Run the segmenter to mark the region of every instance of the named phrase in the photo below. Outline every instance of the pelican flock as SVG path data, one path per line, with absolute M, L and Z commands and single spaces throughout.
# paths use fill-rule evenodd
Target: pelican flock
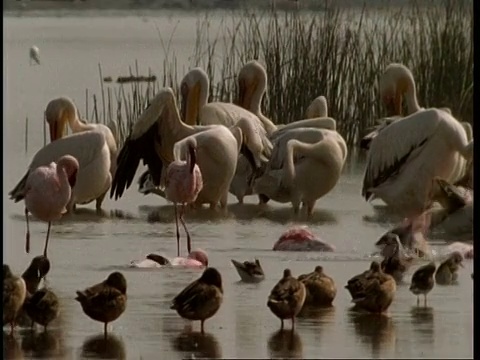
M 244 63 L 238 74 L 238 93 L 235 103 L 208 102 L 210 82 L 205 71 L 198 67 L 191 69 L 180 82 L 181 107 L 177 106 L 176 95 L 171 87 L 160 89 L 135 121 L 121 149 L 117 149 L 117 134 L 115 127 L 89 123 L 82 119 L 72 99 L 65 97 L 54 98 L 47 105 L 45 111 L 51 142 L 36 152 L 24 176 L 8 194 L 16 203 L 24 199 L 27 224 L 26 252 L 29 252 L 29 213 L 48 224 L 42 267 L 35 260 L 22 277 L 14 276 L 9 266 L 4 263 L 4 325 L 9 324 L 13 332 L 22 315 L 45 327 L 59 315 L 59 299 L 50 289 L 37 287 L 50 269 L 47 253 L 51 222 L 76 211 L 76 206 L 95 202 L 96 209 L 100 211 L 107 192 L 115 201 L 121 198 L 134 182 L 142 160 L 147 169 L 140 177 L 140 192 L 157 194 L 174 204 L 178 254 L 173 258 L 153 253 L 129 265 L 135 268 L 163 268 L 201 270 L 203 274 L 174 298 L 170 308 L 186 319 L 199 322 L 204 333 L 204 322 L 217 314 L 223 303 L 224 293 L 222 276 L 216 268 L 210 266 L 207 253 L 200 249 L 193 250 L 184 215 L 207 206 L 214 212 L 228 212 L 229 192 L 242 204 L 246 196 L 258 196 L 258 210 L 268 211 L 267 202 L 290 203 L 294 219 L 303 211 L 309 220 L 315 212 L 317 203 L 326 208 L 323 197 L 332 192 L 340 181 L 348 155 L 347 145 L 328 110 L 327 98 L 317 96 L 306 109 L 304 119 L 269 119 L 260 107 L 267 90 L 267 71 L 258 60 Z M 389 212 L 402 217 L 402 223 L 381 236 L 375 245 L 380 249 L 381 261 L 371 261 L 369 269 L 351 278 L 345 286 L 352 298 L 353 309 L 373 313 L 385 313 L 396 299 L 396 291 L 417 259 L 425 259 L 430 262 L 414 271 L 409 289 L 414 296 L 424 295 L 424 301 L 435 285 L 449 285 L 458 280 L 457 271 L 463 260 L 473 258 L 473 245 L 463 246 L 459 241 L 449 248 L 443 263 L 438 268 L 427 238 L 429 229 L 443 223 L 453 237 L 463 231 L 473 238 L 473 164 L 473 133 L 470 125 L 458 121 L 448 108 L 423 108 L 419 106 L 413 74 L 406 66 L 397 63 L 388 65 L 379 80 L 380 99 L 389 114 L 360 143 L 368 151 L 364 175 L 358 194 L 366 201 L 383 200 Z M 289 267 L 283 270 L 283 275 L 272 289 L 265 304 L 284 326 L 284 320 L 291 320 L 293 331 L 296 317 L 307 309 L 331 306 L 338 296 L 335 282 L 319 264 L 313 272 L 295 277 Z M 77 293 L 77 300 L 88 317 L 104 324 L 104 334 L 107 338 L 107 324 L 118 319 L 127 309 L 127 280 L 121 272 L 113 272 L 104 281 Z M 272 246 L 273 251 L 303 251 L 336 252 L 336 247 L 323 241 L 304 226 L 295 226 L 284 232 Z M 254 262 L 231 260 L 242 281 L 248 283 L 260 283 L 268 277 L 256 256 Z M 183 225 L 187 238 L 187 254 L 181 256 L 179 222 Z M 407 112 L 404 117 L 402 109 L 405 96 Z M 73 133 L 65 137 L 67 124 Z

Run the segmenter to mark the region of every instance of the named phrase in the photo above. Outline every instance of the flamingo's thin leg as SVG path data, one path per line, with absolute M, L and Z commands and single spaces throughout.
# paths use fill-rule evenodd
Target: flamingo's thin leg
M 29 221 L 29 212 L 27 208 L 25 207 L 26 224 L 27 228 L 26 237 L 26 242 L 25 247 L 26 253 L 29 253 L 30 251 L 30 238 Z
M 189 255 L 191 251 L 191 238 L 185 223 L 183 216 L 184 216 L 185 208 L 185 204 L 183 204 L 180 213 L 180 220 L 183 226 L 187 236 L 187 249 Z
M 178 216 L 177 205 L 175 202 L 174 206 L 175 216 L 176 229 L 177 245 L 177 257 L 181 256 L 180 255 L 180 238 L 178 222 Z
M 48 222 L 47 234 L 46 239 L 44 250 L 44 256 L 47 257 L 47 251 L 49 238 L 50 234 L 51 226 L 51 222 Z

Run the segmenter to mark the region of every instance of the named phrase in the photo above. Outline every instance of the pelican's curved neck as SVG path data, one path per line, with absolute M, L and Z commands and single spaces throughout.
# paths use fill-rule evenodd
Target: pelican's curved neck
M 69 117 L 68 120 L 69 125 L 73 133 L 81 132 L 85 131 L 92 130 L 95 128 L 95 124 L 84 123 L 80 120 L 80 116 L 77 108 L 75 111 L 74 115 Z
M 209 81 L 207 77 L 202 76 L 199 81 L 200 90 L 199 94 L 198 103 L 198 109 L 200 109 L 207 104 L 209 95 Z
M 408 115 L 412 114 L 420 110 L 421 110 L 421 108 L 418 103 L 416 91 L 416 85 L 414 79 L 409 77 L 408 80 L 408 86 L 407 90 L 405 94 L 405 99 L 407 103 L 407 107 Z

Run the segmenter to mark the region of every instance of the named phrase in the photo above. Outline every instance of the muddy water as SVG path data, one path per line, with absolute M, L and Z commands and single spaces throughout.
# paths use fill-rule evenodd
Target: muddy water
M 307 223 L 302 219 L 294 220 L 288 206 L 271 203 L 265 211 L 259 211 L 252 196 L 242 207 L 232 198 L 226 215 L 204 210 L 190 213 L 186 216 L 194 246 L 208 251 L 211 265 L 219 269 L 223 276 L 225 300 L 218 314 L 206 323 L 206 335 L 199 335 L 199 323 L 191 328 L 169 308 L 169 302 L 188 283 L 199 276 L 199 271 L 172 269 L 130 269 L 127 264 L 154 251 L 174 257 L 176 245 L 172 206 L 156 196 L 142 196 L 133 185 L 120 201 L 105 201 L 103 214 L 96 214 L 92 205 L 81 208 L 78 214 L 54 224 L 49 252 L 52 266 L 47 282 L 61 298 L 62 314 L 45 335 L 20 329 L 13 339 L 3 339 L 6 358 L 109 358 L 142 359 L 207 357 L 212 358 L 292 357 L 297 358 L 345 357 L 368 358 L 473 357 L 473 284 L 470 278 L 474 263 L 468 260 L 459 275 L 459 286 L 433 288 L 426 308 L 417 308 L 415 297 L 408 291 L 409 273 L 406 284 L 398 287 L 396 298 L 387 316 L 360 316 L 350 312 L 350 298 L 343 286 L 349 278 L 367 268 L 374 241 L 395 221 L 383 210 L 364 203 L 359 194 L 363 167 L 362 159 L 351 158 L 337 187 L 317 204 L 315 215 L 308 223 L 314 233 L 336 246 L 337 252 L 328 254 L 275 252 L 270 250 L 281 233 L 294 223 Z M 43 142 L 43 110 L 49 100 L 63 94 L 73 97 L 82 109 L 86 88 L 98 90 L 98 62 L 102 63 L 105 75 L 122 76 L 137 58 L 141 67 L 159 74 L 163 54 L 155 25 L 169 35 L 179 20 L 172 45 L 177 54 L 184 54 L 185 69 L 193 47 L 194 17 L 177 17 L 173 20 L 166 17 L 156 19 L 128 18 L 4 18 L 4 30 L 4 242 L 5 260 L 15 272 L 22 272 L 34 255 L 41 253 L 47 224 L 32 222 L 32 255 L 24 254 L 25 223 L 23 217 L 23 204 L 13 204 L 5 196 L 23 175 L 30 159 Z M 265 304 L 268 294 L 287 266 L 297 275 L 312 270 L 319 262 L 336 281 L 338 290 L 333 308 L 299 318 L 295 333 L 279 333 L 280 322 L 269 311 Z M 106 344 L 101 338 L 102 325 L 87 318 L 74 300 L 75 291 L 102 280 L 112 271 L 120 269 L 125 275 L 128 283 L 128 308 L 123 316 L 109 326 L 111 334 Z M 229 259 L 244 260 L 259 257 L 266 273 L 266 280 L 256 285 L 242 284 Z M 42 66 L 28 66 L 28 48 L 35 43 L 41 50 Z M 25 154 L 25 116 L 29 117 L 28 148 Z

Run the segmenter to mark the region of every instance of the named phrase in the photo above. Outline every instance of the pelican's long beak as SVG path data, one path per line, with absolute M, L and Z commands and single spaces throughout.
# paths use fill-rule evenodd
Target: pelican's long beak
M 186 89 L 182 97 L 182 114 L 183 120 L 186 124 L 191 125 L 196 125 L 198 121 L 199 109 L 199 105 L 201 86 L 199 81 L 193 87 L 189 87 L 186 84 Z
M 233 259 L 231 259 L 232 264 L 238 269 L 245 270 L 244 264 Z
M 238 94 L 237 105 L 241 107 L 245 107 L 245 97 L 246 87 L 245 80 L 241 78 L 239 78 L 238 81 Z

